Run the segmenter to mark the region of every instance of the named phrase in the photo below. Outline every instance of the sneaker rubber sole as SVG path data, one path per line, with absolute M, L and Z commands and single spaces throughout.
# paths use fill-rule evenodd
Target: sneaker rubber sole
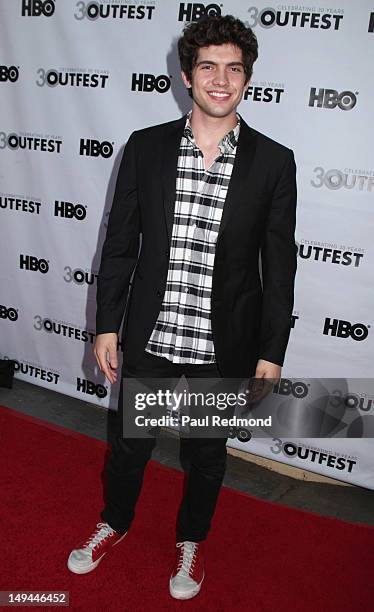
M 204 575 L 200 583 L 196 585 L 196 587 L 188 593 L 187 594 L 182 592 L 182 593 L 177 590 L 173 589 L 172 583 L 170 578 L 169 585 L 169 592 L 172 597 L 179 600 L 185 600 L 190 599 L 196 596 L 200 591 L 205 575 Z

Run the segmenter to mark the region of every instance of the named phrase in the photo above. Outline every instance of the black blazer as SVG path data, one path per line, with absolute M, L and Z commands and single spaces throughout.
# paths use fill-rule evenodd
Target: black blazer
M 245 377 L 253 375 L 259 357 L 282 366 L 289 337 L 294 298 L 294 282 L 296 270 L 296 248 L 294 236 L 296 209 L 296 171 L 293 152 L 250 127 L 242 119 L 236 155 L 217 240 L 212 283 L 211 318 L 217 365 L 222 377 Z M 176 170 L 179 147 L 186 119 L 184 115 L 178 120 L 133 132 L 126 144 L 120 166 L 101 259 L 97 283 L 96 333 L 118 332 L 125 312 L 122 336 L 125 363 L 133 366 L 141 358 L 158 316 L 166 286 L 176 187 Z M 128 297 L 129 284 L 136 264 L 131 290 Z M 139 236 L 143 236 L 139 255 Z

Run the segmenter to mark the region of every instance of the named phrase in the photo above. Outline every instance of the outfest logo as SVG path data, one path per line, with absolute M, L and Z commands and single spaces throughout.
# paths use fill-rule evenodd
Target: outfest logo
M 287 10 L 270 7 L 262 8 L 251 6 L 248 10 L 249 16 L 245 23 L 252 28 L 259 26 L 266 29 L 277 27 L 294 27 L 327 30 L 339 30 L 344 16 L 344 10 L 336 8 L 332 10 L 320 8 L 318 12 L 310 9 L 310 7 L 298 6 L 294 8 L 297 10 Z
M 78 21 L 86 18 L 90 20 L 105 19 L 109 18 L 114 19 L 141 20 L 151 20 L 154 14 L 156 8 L 155 4 L 145 3 L 146 4 L 127 3 L 123 3 L 122 0 L 110 0 L 105 2 L 91 1 L 85 2 L 80 0 L 76 2 L 74 16 Z
M 61 153 L 62 142 L 62 138 L 55 136 L 25 132 L 15 132 L 7 133 L 3 131 L 0 131 L 0 150 L 7 148 L 11 150 L 25 150 L 50 153 Z
M 0 192 L 0 209 L 12 211 L 17 212 L 24 212 L 39 215 L 42 204 L 41 200 L 38 198 L 23 196 L 15 194 L 3 193 Z
M 49 317 L 45 317 L 39 314 L 35 314 L 33 327 L 36 331 L 40 331 L 64 337 L 65 339 L 92 344 L 93 344 L 96 336 L 95 332 L 90 329 L 85 329 L 64 321 L 53 319 Z M 123 351 L 123 345 L 122 338 L 118 337 L 117 345 L 117 349 Z
M 310 182 L 313 187 L 318 188 L 323 187 L 333 191 L 343 189 L 350 190 L 374 192 L 374 171 L 372 170 L 353 169 L 346 167 L 341 170 L 336 168 L 326 169 L 320 166 L 318 166 L 313 169 L 314 175 Z
M 68 283 L 73 283 L 80 286 L 85 285 L 94 285 L 97 280 L 98 272 L 90 270 L 84 270 L 80 268 L 73 268 L 70 266 L 64 266 L 64 273 L 63 280 Z
M 291 441 L 284 441 L 279 438 L 275 438 L 270 449 L 273 454 L 277 455 L 282 454 L 289 459 L 305 461 L 306 464 L 315 464 L 328 467 L 334 470 L 351 473 L 354 467 L 357 463 L 357 457 L 354 457 L 340 453 L 329 451 L 325 449 Z
M 253 102 L 272 103 L 279 104 L 285 91 L 284 83 L 278 83 L 262 81 L 259 82 L 255 81 L 251 81 L 251 84 L 244 93 L 243 98 L 245 100 L 249 100 Z
M 3 359 L 12 361 L 14 365 L 14 370 L 15 374 L 20 374 L 36 380 L 41 380 L 57 385 L 59 381 L 60 374 L 58 371 L 49 369 L 42 365 L 33 363 L 28 361 L 21 361 L 9 358 L 8 356 L 4 355 Z
M 343 245 L 339 245 L 336 243 L 327 243 L 311 240 L 303 239 L 297 243 L 297 251 L 298 257 L 304 260 L 311 260 L 317 262 L 346 266 L 351 266 L 357 268 L 361 265 L 365 253 L 364 249 L 352 246 Z
M 103 89 L 107 86 L 109 77 L 109 71 L 105 70 L 100 71 L 92 69 L 62 68 L 57 69 L 53 68 L 44 68 L 40 67 L 36 72 L 38 76 L 36 80 L 36 85 L 39 87 L 49 86 L 47 87 L 56 87 L 60 86 L 65 87 L 78 87 Z
M 44 331 L 51 334 L 59 335 L 72 340 L 93 344 L 95 336 L 94 332 L 90 330 L 81 328 L 65 322 L 56 320 L 36 314 L 34 317 L 34 329 L 38 331 Z

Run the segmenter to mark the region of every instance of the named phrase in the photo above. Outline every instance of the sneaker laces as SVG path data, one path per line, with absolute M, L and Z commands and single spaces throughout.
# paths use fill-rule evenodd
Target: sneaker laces
M 114 530 L 106 523 L 98 523 L 94 532 L 84 545 L 83 548 L 85 548 L 93 550 L 94 548 L 108 537 L 114 533 Z
M 198 548 L 198 543 L 194 542 L 186 541 L 184 542 L 176 543 L 177 548 L 183 548 L 180 552 L 177 569 L 177 574 L 182 576 L 189 577 L 194 568 L 194 564 L 196 560 L 196 556 Z

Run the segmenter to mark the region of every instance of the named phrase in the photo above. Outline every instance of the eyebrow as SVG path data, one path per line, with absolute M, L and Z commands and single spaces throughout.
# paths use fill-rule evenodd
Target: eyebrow
M 201 64 L 206 64 L 217 65 L 217 62 L 215 62 L 211 60 L 201 60 L 195 64 L 198 66 Z M 230 62 L 225 65 L 230 66 L 242 66 L 244 69 L 244 64 L 241 62 Z

